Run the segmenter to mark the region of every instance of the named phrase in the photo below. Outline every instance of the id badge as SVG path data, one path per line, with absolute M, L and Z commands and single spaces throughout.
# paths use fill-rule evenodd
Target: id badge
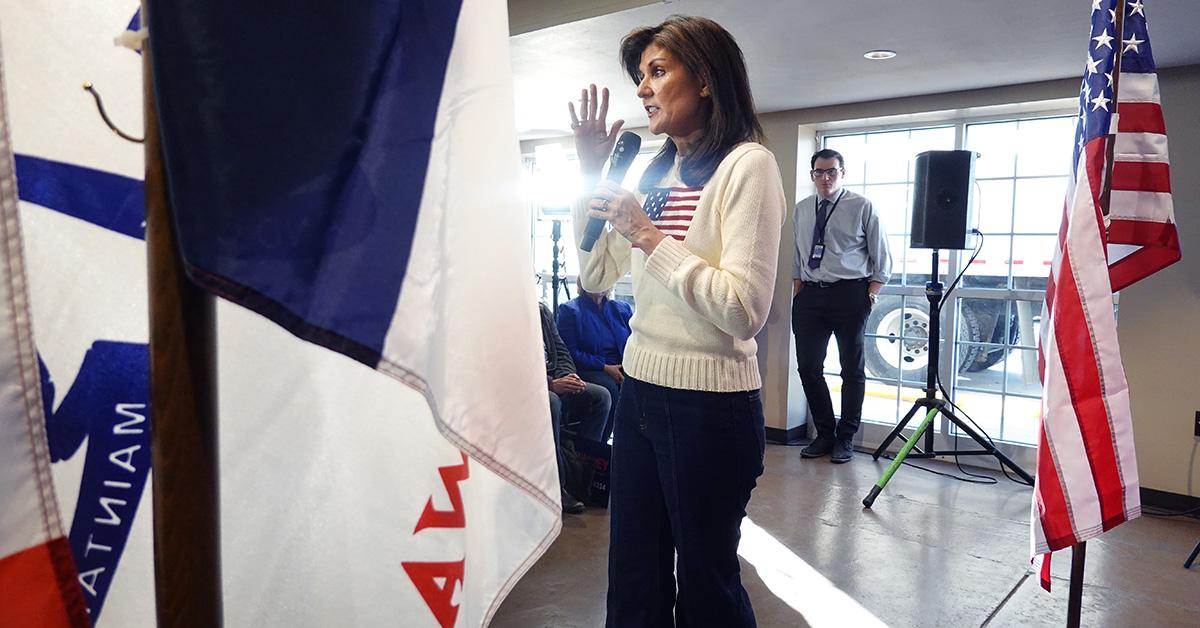
M 824 244 L 814 244 L 812 248 L 811 256 L 810 256 L 812 260 L 817 261 L 822 259 L 825 248 Z

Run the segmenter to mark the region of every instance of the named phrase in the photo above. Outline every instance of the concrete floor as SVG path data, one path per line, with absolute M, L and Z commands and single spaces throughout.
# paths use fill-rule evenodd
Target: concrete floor
M 997 485 L 968 484 L 906 467 L 901 469 L 869 511 L 860 502 L 887 464 L 861 453 L 848 465 L 831 465 L 827 459 L 800 460 L 798 448 L 768 446 L 765 472 L 749 504 L 749 519 L 767 534 L 743 531 L 743 578 L 761 627 L 864 626 L 876 620 L 891 627 L 1065 626 L 1070 552 L 1060 552 L 1053 561 L 1053 593 L 1045 593 L 1027 570 L 1031 489 L 1001 479 Z M 1200 537 L 1200 521 L 1142 517 L 1088 543 L 1082 625 L 1090 627 L 1164 626 L 1200 626 L 1200 564 L 1187 571 L 1181 565 Z M 567 628 L 604 626 L 608 527 L 607 510 L 589 508 L 583 515 L 565 515 L 562 534 L 504 602 L 491 625 L 497 628 Z M 921 465 L 957 473 L 953 465 L 920 461 Z M 748 547 L 752 537 L 783 545 Z

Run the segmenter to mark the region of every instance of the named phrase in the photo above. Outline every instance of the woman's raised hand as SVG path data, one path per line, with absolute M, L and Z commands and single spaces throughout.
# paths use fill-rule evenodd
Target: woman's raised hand
M 596 84 L 591 84 L 588 88 L 581 90 L 580 106 L 578 113 L 573 102 L 568 103 L 576 149 L 582 172 L 586 175 L 599 176 L 625 121 L 617 119 L 612 125 L 611 129 L 607 128 L 606 118 L 608 110 L 609 92 L 607 88 L 601 90 L 598 97 Z

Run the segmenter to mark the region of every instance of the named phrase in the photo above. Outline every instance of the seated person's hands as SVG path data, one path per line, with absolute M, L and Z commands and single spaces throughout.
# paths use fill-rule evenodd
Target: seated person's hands
M 559 378 L 551 380 L 549 387 L 551 391 L 561 396 L 577 394 L 585 391 L 587 387 L 586 383 L 575 374 L 570 374 Z
M 620 365 L 605 365 L 603 368 L 604 372 L 611 377 L 616 382 L 618 386 L 623 383 L 624 375 Z

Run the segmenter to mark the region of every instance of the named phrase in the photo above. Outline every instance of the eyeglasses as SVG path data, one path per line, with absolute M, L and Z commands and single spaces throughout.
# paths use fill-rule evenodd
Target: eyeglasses
M 810 171 L 812 178 L 817 179 L 825 177 L 832 178 L 836 178 L 841 172 L 841 168 L 830 168 L 826 169 L 814 169 Z

